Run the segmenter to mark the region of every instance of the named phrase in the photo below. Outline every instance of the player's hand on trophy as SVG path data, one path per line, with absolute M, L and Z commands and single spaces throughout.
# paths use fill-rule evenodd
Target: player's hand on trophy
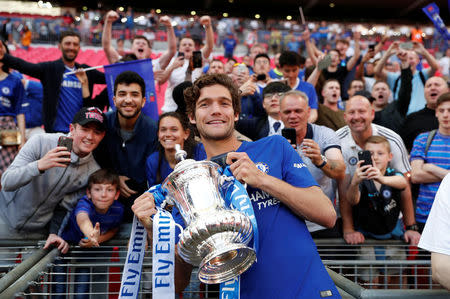
M 146 229 L 149 230 L 152 228 L 152 220 L 153 219 L 149 218 L 157 212 L 153 195 L 149 192 L 145 192 L 137 198 L 132 206 L 132 210 L 135 215 Z
M 258 169 L 251 159 L 248 157 L 247 153 L 243 152 L 228 152 L 226 163 L 230 165 L 230 169 L 236 179 L 242 183 L 246 183 L 252 187 L 259 188 L 260 184 L 263 182 L 263 178 L 266 174 Z

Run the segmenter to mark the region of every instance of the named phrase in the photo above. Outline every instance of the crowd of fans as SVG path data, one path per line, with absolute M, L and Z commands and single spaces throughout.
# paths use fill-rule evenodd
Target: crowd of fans
M 287 135 L 291 128 L 291 144 L 334 208 L 338 217 L 336 224 L 307 222 L 308 229 L 314 238 L 342 237 L 348 244 L 361 244 L 366 238 L 385 239 L 401 239 L 413 245 L 418 244 L 441 182 L 450 170 L 450 105 L 449 70 L 450 50 L 446 41 L 437 39 L 434 32 L 414 28 L 406 30 L 384 27 L 365 29 L 363 25 L 355 27 L 319 22 L 303 28 L 293 21 L 277 22 L 223 18 L 217 21 L 209 17 L 160 17 L 153 11 L 139 18 L 129 7 L 125 12 L 111 11 L 102 16 L 97 12 L 83 12 L 76 29 L 73 17 L 66 15 L 54 34 L 59 37 L 60 60 L 33 64 L 8 54 L 8 45 L 3 42 L 0 52 L 0 87 L 1 92 L 0 125 L 2 131 L 0 213 L 0 232 L 5 237 L 47 237 L 47 246 L 54 243 L 65 253 L 68 249 L 67 242 L 85 247 L 98 246 L 115 235 L 120 224 L 115 221 L 120 216 L 123 236 L 127 235 L 133 213 L 131 206 L 136 198 L 150 186 L 162 182 L 175 166 L 174 146 L 177 142 L 195 159 L 206 159 L 205 148 L 194 139 L 192 108 L 187 107 L 182 92 L 205 74 L 227 74 L 238 90 L 240 102 L 234 134 L 240 140 L 257 140 L 273 135 Z M 142 113 L 146 86 L 143 79 L 131 70 L 121 73 L 114 83 L 114 109 L 104 114 L 110 108 L 107 99 L 91 98 L 93 85 L 106 83 L 102 72 L 78 70 L 89 66 L 74 62 L 82 44 L 100 42 L 110 63 L 151 57 L 152 41 L 157 37 L 154 28 L 163 28 L 167 48 L 160 58 L 153 60 L 153 73 L 157 84 L 169 83 L 158 123 Z M 41 101 L 32 100 L 34 90 L 21 74 L 39 79 L 42 85 Z M 34 34 L 45 32 L 41 27 L 23 25 L 22 47 L 30 47 L 29 26 Z M 124 49 L 114 41 L 114 30 L 120 30 L 123 38 L 131 38 L 131 49 Z M 16 137 L 16 143 L 6 144 L 3 132 L 10 132 L 20 128 L 21 138 Z M 233 52 L 238 43 L 248 47 L 248 54 L 236 59 Z M 11 44 L 15 38 L 6 19 L 3 30 L 5 39 Z M 26 137 L 24 121 L 28 129 L 43 127 L 46 133 L 38 132 L 33 138 Z M 72 149 L 58 143 L 68 132 L 73 141 Z M 211 54 L 216 45 L 224 45 L 224 55 L 217 59 Z M 253 201 L 254 209 L 265 208 L 268 203 L 264 199 Z M 447 256 L 441 263 L 449 265 L 450 251 L 448 245 L 441 253 Z M 393 250 L 388 258 L 402 258 L 406 253 Z M 42 111 L 41 123 L 31 122 L 36 111 Z M 204 63 L 194 65 L 193 60 L 197 50 Z M 106 172 L 99 172 L 99 168 L 112 169 L 118 177 Z M 373 250 L 361 254 L 365 258 L 376 255 Z M 448 286 L 448 277 L 440 275 L 440 281 Z M 378 276 L 362 273 L 361 280 Z M 137 26 L 145 28 L 140 36 Z M 79 31 L 59 31 L 65 28 Z M 436 58 L 437 49 L 442 57 Z

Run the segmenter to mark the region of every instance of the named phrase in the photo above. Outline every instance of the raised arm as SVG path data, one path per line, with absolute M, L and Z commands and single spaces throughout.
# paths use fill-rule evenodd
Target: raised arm
M 89 245 L 94 245 L 92 246 L 98 247 L 99 245 L 100 227 L 98 221 L 94 227 L 91 221 L 87 212 L 81 212 L 76 215 L 76 221 L 81 231 L 84 235 L 86 237 L 89 239 Z M 85 247 L 92 247 L 90 246 L 82 246 Z M 79 243 L 83 245 L 83 242 Z
M 399 50 L 399 43 L 397 42 L 393 42 L 377 64 L 374 69 L 375 75 L 381 79 L 386 81 L 387 75 L 387 71 L 384 70 L 384 66 L 386 65 L 387 60 Z
M 345 164 L 340 149 L 332 147 L 326 150 L 324 154 L 327 159 L 326 164 L 320 169 L 329 177 L 335 179 L 343 179 L 345 175 Z M 310 159 L 313 164 L 317 166 L 321 165 L 324 161 L 321 154 L 321 150 L 318 144 L 314 140 L 310 139 L 304 139 L 302 144 L 304 148 L 303 150 L 303 154 Z
M 155 79 L 159 82 L 157 83 L 162 84 L 164 83 L 169 79 L 172 72 L 177 68 L 181 67 L 184 63 L 184 57 L 180 56 L 176 58 L 172 64 L 171 64 L 164 70 L 155 71 Z
M 111 64 L 116 63 L 119 59 L 120 56 L 118 52 L 113 48 L 111 44 L 112 34 L 112 23 L 117 20 L 119 16 L 115 11 L 111 10 L 106 14 L 105 19 L 105 21 L 103 29 L 102 40 L 102 46 L 107 58 L 109 63 Z
M 305 29 L 305 30 L 302 34 L 302 36 L 303 40 L 304 40 L 308 55 L 310 58 L 313 64 L 316 65 L 318 56 L 315 51 L 314 46 L 311 41 L 310 38 L 310 34 L 309 29 Z
M 2 45 L 0 47 L 0 61 L 7 66 L 16 70 L 22 73 L 36 78 L 41 79 L 44 71 L 42 64 L 37 64 L 31 63 L 6 53 L 6 48 Z
M 354 54 L 350 59 L 347 64 L 347 70 L 349 71 L 353 69 L 357 62 L 360 56 L 360 41 L 361 33 L 359 32 L 355 32 L 353 33 L 355 49 L 354 50 Z
M 321 54 L 316 60 L 316 65 L 313 71 L 310 75 L 307 80 L 307 82 L 311 84 L 315 87 L 322 72 L 322 70 L 320 70 L 318 66 L 319 62 L 323 60 L 325 57 L 325 55 Z
M 413 75 L 409 64 L 406 60 L 401 62 L 401 80 L 400 89 L 398 95 L 397 104 L 397 109 L 402 116 L 405 117 L 411 100 L 412 86 L 412 81 Z
M 439 69 L 439 64 L 435 57 L 428 52 L 421 43 L 415 42 L 413 44 L 413 50 L 418 54 L 425 58 L 430 66 L 430 69 L 428 73 L 428 77 L 429 77 L 433 76 L 435 72 Z
M 200 23 L 204 26 L 206 33 L 206 41 L 205 45 L 202 49 L 204 59 L 205 58 L 209 58 L 210 55 L 213 50 L 214 44 L 214 34 L 212 26 L 211 18 L 208 16 L 202 16 L 200 19 Z
M 161 56 L 159 60 L 160 68 L 164 70 L 166 68 L 177 51 L 176 38 L 173 27 L 172 26 L 172 21 L 169 16 L 165 16 L 161 17 L 159 22 L 164 25 L 166 26 L 167 36 L 168 50 Z
M 373 50 L 368 50 L 368 51 L 362 58 L 355 74 L 355 79 L 357 79 L 362 80 L 365 84 L 364 73 L 364 69 L 365 65 L 368 61 L 374 57 L 375 53 L 375 51 Z

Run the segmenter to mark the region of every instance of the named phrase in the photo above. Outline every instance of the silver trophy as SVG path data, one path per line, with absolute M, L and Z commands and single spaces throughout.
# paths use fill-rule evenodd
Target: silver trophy
M 218 172 L 218 164 L 208 161 L 196 161 L 189 159 L 185 160 L 186 153 L 177 147 L 176 157 L 179 162 L 172 173 L 167 177 L 162 186 L 168 193 L 167 202 L 175 204 L 183 217 L 186 227 L 180 235 L 178 253 L 186 262 L 199 267 L 198 278 L 204 283 L 210 284 L 224 282 L 239 275 L 248 269 L 256 260 L 256 255 L 253 249 L 247 246 L 252 237 L 253 231 L 250 219 L 242 212 L 227 208 L 218 188 L 223 178 Z

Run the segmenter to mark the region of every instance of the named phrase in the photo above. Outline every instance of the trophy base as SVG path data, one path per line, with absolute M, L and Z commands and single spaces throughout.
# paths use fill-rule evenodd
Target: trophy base
M 243 244 L 228 244 L 227 246 L 209 253 L 202 261 L 199 267 L 198 277 L 201 282 L 208 284 L 213 284 L 225 282 L 239 275 L 247 270 L 256 260 L 256 255 L 253 249 L 250 248 Z

